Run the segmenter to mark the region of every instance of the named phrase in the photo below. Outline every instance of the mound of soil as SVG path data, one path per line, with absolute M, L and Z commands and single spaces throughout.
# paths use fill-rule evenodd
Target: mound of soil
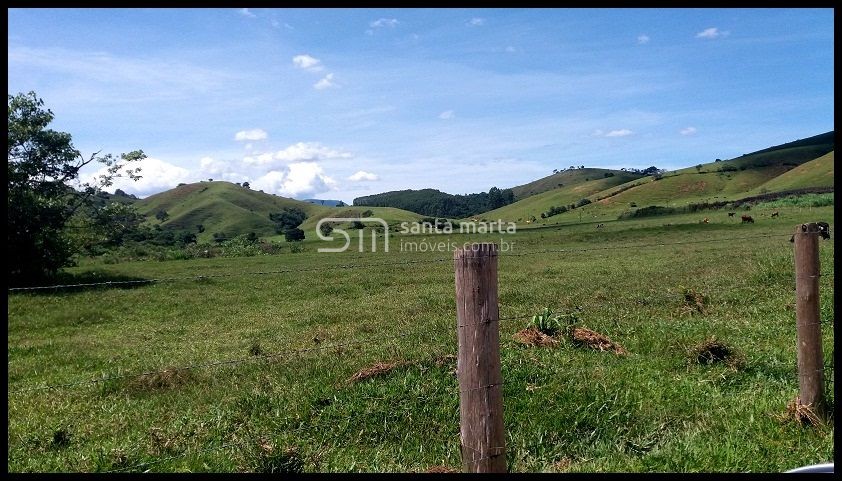
M 571 335 L 572 341 L 576 344 L 601 351 L 611 351 L 618 355 L 625 355 L 629 352 L 620 345 L 614 342 L 604 335 L 589 329 L 580 327 L 573 328 Z
M 362 369 L 346 380 L 346 383 L 351 384 L 373 377 L 385 374 L 397 368 L 408 364 L 408 361 L 398 360 L 400 361 L 386 362 L 379 362 L 367 368 Z
M 531 328 L 524 329 L 514 334 L 513 339 L 518 342 L 530 346 L 541 346 L 554 347 L 558 345 L 559 341 L 553 337 L 543 333 L 534 328 L 530 327 Z

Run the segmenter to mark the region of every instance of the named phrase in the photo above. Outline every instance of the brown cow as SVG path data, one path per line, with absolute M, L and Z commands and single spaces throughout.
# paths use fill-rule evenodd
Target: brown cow
M 754 223 L 754 219 L 750 216 L 745 214 L 741 216 L 742 223 Z

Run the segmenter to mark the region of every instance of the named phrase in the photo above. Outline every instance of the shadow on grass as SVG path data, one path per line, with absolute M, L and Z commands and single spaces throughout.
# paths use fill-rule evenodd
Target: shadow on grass
M 38 281 L 21 282 L 9 287 L 12 293 L 24 293 L 38 295 L 52 295 L 58 293 L 71 293 L 102 289 L 132 289 L 149 285 L 157 281 L 153 279 L 146 279 L 139 277 L 92 271 L 78 273 L 59 272 L 54 278 Z

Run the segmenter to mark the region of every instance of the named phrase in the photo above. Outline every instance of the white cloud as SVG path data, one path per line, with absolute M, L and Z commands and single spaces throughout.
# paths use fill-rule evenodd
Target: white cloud
M 637 37 L 637 43 L 640 44 L 645 44 L 649 43 L 650 39 L 650 37 L 648 35 L 642 34 Z
M 263 130 L 258 128 L 256 129 L 240 131 L 235 134 L 235 141 L 242 141 L 247 140 L 251 141 L 258 140 L 262 140 L 267 138 L 267 133 Z
M 323 67 L 320 60 L 309 55 L 305 54 L 300 54 L 302 55 L 297 55 L 292 58 L 293 64 L 298 68 L 316 72 L 317 71 L 321 71 Z
M 230 171 L 230 166 L 227 162 L 211 158 L 206 156 L 200 159 L 200 168 L 202 172 L 206 174 L 217 175 Z
M 630 135 L 633 133 L 631 130 L 625 129 L 620 129 L 618 130 L 613 130 L 605 134 L 606 137 L 621 137 Z
M 455 114 L 453 110 L 447 110 L 443 112 L 437 116 L 441 119 L 448 120 L 453 118 Z
M 178 183 L 190 181 L 191 175 L 187 169 L 177 166 L 156 158 L 147 157 L 141 161 L 130 163 L 128 167 L 132 169 L 140 167 L 140 180 L 134 181 L 127 177 L 118 177 L 113 179 L 113 185 L 107 189 L 121 189 L 128 193 L 138 195 L 142 197 L 176 187 Z M 94 182 L 97 177 L 107 173 L 107 167 L 104 166 L 92 174 L 80 177 L 83 182 Z
M 337 185 L 336 181 L 324 174 L 323 170 L 316 162 L 298 162 L 277 170 L 273 170 L 258 178 L 250 183 L 252 188 L 289 197 L 295 197 L 310 196 L 336 189 Z
M 298 142 L 282 150 L 272 153 L 264 153 L 257 155 L 243 157 L 244 162 L 251 165 L 270 166 L 278 161 L 283 162 L 291 162 L 314 161 L 330 159 L 345 159 L 354 157 L 350 153 L 332 149 L 317 142 Z
M 598 137 L 622 137 L 627 136 L 633 134 L 632 130 L 626 129 L 622 129 L 612 130 L 606 133 L 603 129 L 597 129 L 592 132 L 591 136 Z
M 485 20 L 484 18 L 474 17 L 467 22 L 466 25 L 471 26 L 481 26 L 485 24 Z
M 331 87 L 335 87 L 338 85 L 333 82 L 333 78 L 334 74 L 329 72 L 325 77 L 321 79 L 312 86 L 316 89 L 321 90 L 326 89 Z
M 730 33 L 726 31 L 719 31 L 717 27 L 712 27 L 704 30 L 700 32 L 696 35 L 696 38 L 702 38 L 713 39 L 726 36 Z
M 256 18 L 256 15 L 251 12 L 250 12 L 248 8 L 243 8 L 238 10 L 239 14 L 245 17 L 252 18 Z
M 397 19 L 393 18 L 389 19 L 385 18 L 380 18 L 380 19 L 370 22 L 369 26 L 373 28 L 381 28 L 386 27 L 393 28 L 399 23 Z
M 356 182 L 367 181 L 375 181 L 379 180 L 379 176 L 375 174 L 367 172 L 361 170 L 348 177 L 348 180 Z
M 680 130 L 680 134 L 683 135 L 691 135 L 696 133 L 697 129 L 691 126 Z

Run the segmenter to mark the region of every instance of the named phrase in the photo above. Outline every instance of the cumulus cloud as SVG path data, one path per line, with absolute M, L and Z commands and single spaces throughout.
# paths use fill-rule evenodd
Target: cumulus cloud
M 613 130 L 605 134 L 606 137 L 621 137 L 630 135 L 634 132 L 628 129 L 620 129 L 618 130 Z
M 316 195 L 337 188 L 336 181 L 324 174 L 323 170 L 316 162 L 298 162 L 282 168 L 273 170 L 254 180 L 250 183 L 252 188 L 288 197 L 299 197 Z
M 375 174 L 360 170 L 354 174 L 348 177 L 348 180 L 356 182 L 367 181 L 375 181 L 379 180 L 379 176 Z
M 282 150 L 272 153 L 263 153 L 258 155 L 246 156 L 243 160 L 246 164 L 262 166 L 268 166 L 278 162 L 290 162 L 313 161 L 332 159 L 342 159 L 351 158 L 352 154 L 342 151 L 332 149 L 317 142 L 298 142 Z
M 725 31 L 719 31 L 717 27 L 712 27 L 704 30 L 696 34 L 696 38 L 700 38 L 713 39 L 721 37 L 727 36 L 729 32 Z
M 190 181 L 190 172 L 186 169 L 156 158 L 148 157 L 140 161 L 129 164 L 129 168 L 141 167 L 141 179 L 135 182 L 127 177 L 115 177 L 111 189 L 121 189 L 128 193 L 137 195 L 142 197 L 176 187 L 178 183 Z M 94 182 L 99 176 L 107 173 L 107 167 L 104 166 L 94 173 L 86 176 L 79 176 L 83 182 Z
M 466 25 L 471 26 L 481 26 L 485 24 L 485 20 L 484 18 L 474 17 L 467 22 Z
M 245 17 L 252 18 L 256 18 L 256 15 L 251 12 L 250 12 L 248 8 L 243 8 L 238 10 L 239 14 Z
M 691 135 L 696 133 L 697 129 L 691 126 L 680 130 L 680 134 L 683 135 Z
M 370 22 L 369 26 L 373 28 L 382 28 L 386 27 L 393 28 L 399 23 L 397 19 L 393 18 L 389 19 L 385 18 L 380 18 L 380 19 Z
M 292 58 L 293 63 L 296 68 L 312 71 L 319 71 L 323 69 L 323 67 L 320 60 L 309 55 L 305 54 L 300 54 L 302 55 L 297 55 Z
M 440 119 L 442 119 L 447 120 L 452 119 L 455 115 L 453 110 L 447 110 L 438 115 Z
M 333 81 L 334 73 L 328 73 L 325 77 L 321 79 L 312 86 L 317 90 L 321 90 L 337 86 Z
M 637 37 L 637 43 L 640 44 L 645 44 L 649 43 L 650 39 L 650 37 L 648 35 L 642 34 Z
M 249 141 L 262 140 L 267 138 L 267 133 L 263 130 L 258 128 L 256 129 L 240 131 L 235 134 L 235 141 Z

